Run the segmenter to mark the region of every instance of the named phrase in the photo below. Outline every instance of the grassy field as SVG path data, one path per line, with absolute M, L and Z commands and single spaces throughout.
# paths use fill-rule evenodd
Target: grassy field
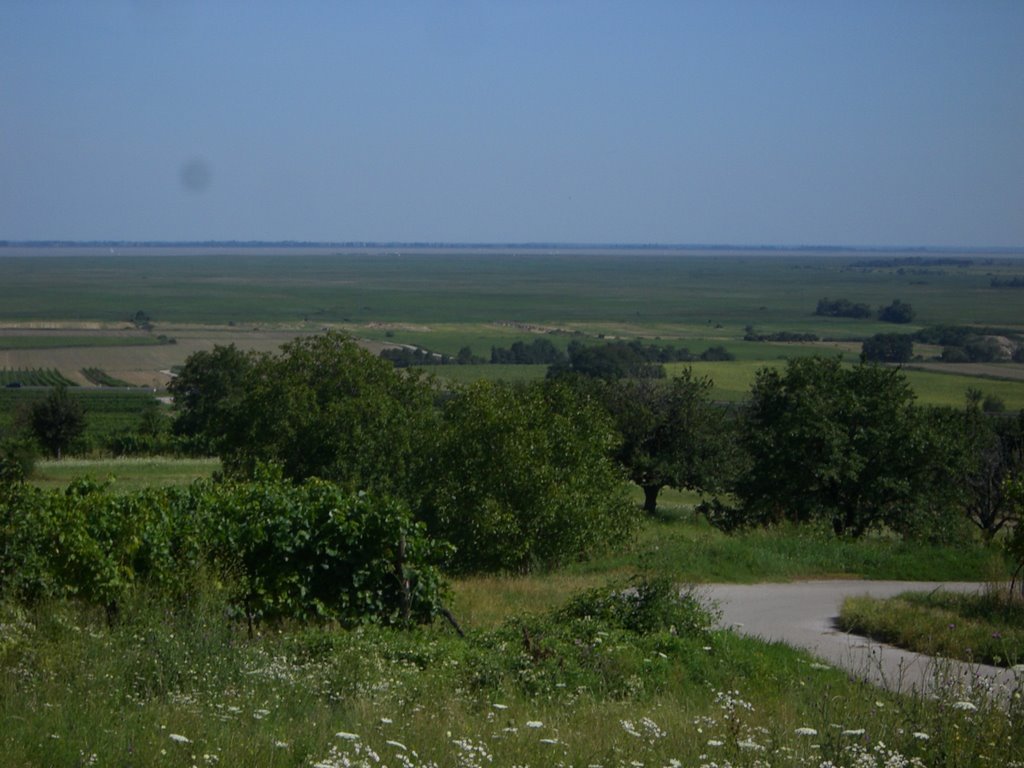
M 454 355 L 465 345 L 486 359 L 492 348 L 544 336 L 563 349 L 571 340 L 640 339 L 689 348 L 694 353 L 721 344 L 736 356 L 737 368 L 712 367 L 721 400 L 742 399 L 756 367 L 805 354 L 841 354 L 847 362 L 857 359 L 860 339 L 878 332 L 909 332 L 928 324 L 979 324 L 1024 330 L 1018 307 L 1021 291 L 991 287 L 991 279 L 1024 273 L 1024 256 L 941 253 L 730 251 L 504 250 L 284 249 L 263 250 L 142 249 L 125 255 L 101 255 L 81 248 L 34 256 L 12 251 L 0 260 L 0 368 L 56 368 L 73 381 L 86 385 L 81 369 L 96 368 L 133 385 L 164 388 L 170 370 L 196 351 L 231 342 L 246 350 L 272 351 L 291 338 L 331 327 L 345 330 L 378 350 L 382 344 L 411 344 Z M 910 326 L 813 315 L 818 299 L 843 298 L 879 307 L 897 298 L 912 304 L 918 315 Z M 923 401 L 958 405 L 968 383 L 924 376 L 914 380 Z M 462 382 L 474 376 L 526 381 L 541 374 L 539 370 L 435 369 L 438 376 Z M 748 324 L 762 334 L 780 330 L 815 333 L 825 340 L 811 345 L 742 341 Z M 1024 380 L 994 383 L 992 388 L 1012 409 L 1024 402 Z M 138 309 L 148 313 L 156 327 L 148 334 L 131 329 L 128 320 Z M 999 366 L 976 369 L 982 377 L 999 376 Z M 913 257 L 947 260 L 924 266 Z M 176 340 L 174 344 L 151 343 L 160 335 Z M 958 369 L 967 382 L 974 378 L 972 369 Z
M 167 255 L 7 257 L 0 259 L 0 320 L 25 321 L 86 319 L 111 322 L 124 320 L 141 308 L 157 323 L 295 322 L 366 323 L 370 321 L 425 324 L 509 321 L 552 324 L 597 323 L 607 326 L 715 325 L 810 331 L 836 337 L 875 333 L 879 324 L 813 317 L 818 298 L 841 297 L 878 306 L 899 298 L 914 305 L 922 323 L 1017 323 L 1017 291 L 990 288 L 991 275 L 1022 272 L 1021 260 L 970 255 L 972 266 L 923 268 L 861 266 L 888 254 L 781 252 L 683 252 L 631 254 L 612 251 L 445 252 L 409 251 L 257 254 L 216 250 L 205 254 L 162 252 Z

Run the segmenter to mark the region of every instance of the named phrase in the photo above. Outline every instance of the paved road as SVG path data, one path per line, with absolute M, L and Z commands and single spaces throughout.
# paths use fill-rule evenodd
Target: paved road
M 976 681 L 989 685 L 999 698 L 1016 688 L 1014 672 L 996 667 L 940 660 L 903 650 L 839 630 L 835 626 L 841 603 L 848 596 L 890 597 L 905 591 L 929 591 L 935 589 L 955 591 L 978 591 L 982 584 L 958 582 L 914 582 L 829 580 L 749 585 L 707 585 L 701 589 L 722 609 L 722 626 L 769 641 L 778 641 L 809 651 L 831 665 L 846 669 L 854 676 L 895 691 L 932 694 L 938 686 Z

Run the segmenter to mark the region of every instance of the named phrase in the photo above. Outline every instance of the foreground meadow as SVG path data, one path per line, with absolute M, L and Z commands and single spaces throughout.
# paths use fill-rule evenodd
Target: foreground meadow
M 579 611 L 510 617 L 494 630 L 468 628 L 464 639 L 444 625 L 406 633 L 369 627 L 347 632 L 334 627 L 270 626 L 253 638 L 226 618 L 214 583 L 199 583 L 190 600 L 174 605 L 141 595 L 113 628 L 102 617 L 66 603 L 45 605 L 31 611 L 4 610 L 0 710 L 0 741 L 6 766 L 132 765 L 395 766 L 851 766 L 1015 765 L 1024 759 L 1018 697 L 1005 710 L 979 688 L 948 690 L 935 702 L 896 696 L 873 689 L 784 646 L 764 644 L 712 628 L 697 607 L 688 605 L 688 623 L 666 624 L 656 615 L 643 622 L 616 621 Z
M 112 620 L 104 611 L 69 600 L 45 601 L 29 608 L 0 604 L 0 749 L 4 765 L 17 766 L 363 766 L 850 766 L 967 766 L 1024 764 L 1020 700 L 1010 691 L 999 705 L 983 687 L 946 688 L 936 701 L 885 693 L 782 645 L 759 642 L 716 628 L 716 611 L 694 590 L 675 600 L 677 583 L 718 580 L 756 581 L 832 575 L 904 578 L 1003 579 L 1007 572 L 998 552 L 981 546 L 911 547 L 880 538 L 853 543 L 794 528 L 725 536 L 692 515 L 693 495 L 669 493 L 658 518 L 648 519 L 637 537 L 588 562 L 540 575 L 467 577 L 455 580 L 447 601 L 464 637 L 445 621 L 409 631 L 286 621 L 260 624 L 251 636 L 229 605 L 230 577 L 192 573 L 177 598 L 140 586 Z M 162 469 L 156 462 L 78 463 L 75 469 L 101 477 L 117 471 L 126 490 L 143 478 L 186 483 L 191 472 L 213 472 L 214 466 L 168 461 Z M 43 465 L 44 484 L 54 484 L 52 465 Z M 635 599 L 624 599 L 622 588 L 635 585 Z

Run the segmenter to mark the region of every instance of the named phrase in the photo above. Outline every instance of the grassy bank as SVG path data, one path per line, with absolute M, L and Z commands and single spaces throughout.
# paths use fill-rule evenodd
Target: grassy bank
M 908 593 L 886 600 L 863 597 L 847 598 L 840 613 L 840 625 L 844 630 L 864 635 L 924 654 L 1004 666 L 1013 666 L 1024 661 L 1024 604 L 1018 596 L 1012 596 L 1004 589 L 994 588 L 980 595 L 964 595 L 939 591 L 927 593 Z

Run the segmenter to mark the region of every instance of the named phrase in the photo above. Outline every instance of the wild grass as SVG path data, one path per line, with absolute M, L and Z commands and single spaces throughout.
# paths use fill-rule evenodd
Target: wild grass
M 1024 662 L 1024 602 L 1004 589 L 994 587 L 980 594 L 963 594 L 940 591 L 930 592 L 910 592 L 885 600 L 865 597 L 847 598 L 842 607 L 839 620 L 843 630 L 868 636 L 920 653 L 972 662 L 1009 666 Z
M 646 519 L 636 539 L 611 552 L 571 567 L 570 572 L 584 574 L 605 572 L 674 575 L 682 582 L 727 582 L 750 583 L 815 578 L 855 578 L 911 580 L 983 580 L 1009 577 L 1009 567 L 1001 548 L 968 538 L 953 546 L 901 540 L 882 534 L 867 535 L 861 539 L 838 538 L 829 530 L 807 526 L 784 525 L 725 534 L 694 513 L 694 506 L 701 498 L 695 494 L 662 491 L 658 516 Z M 640 490 L 633 488 L 633 499 L 639 501 Z
M 163 765 L 318 766 L 609 766 L 854 766 L 1009 765 L 1024 759 L 1024 733 L 1016 706 L 1007 711 L 973 690 L 957 690 L 936 701 L 905 698 L 875 690 L 788 648 L 715 630 L 638 632 L 556 613 L 470 633 L 463 640 L 442 624 L 409 633 L 367 628 L 346 632 L 330 626 L 271 626 L 252 639 L 225 617 L 218 584 L 200 574 L 187 599 L 171 602 L 142 590 L 111 627 L 103 615 L 64 601 L 27 608 L 0 606 L 0 745 L 5 766 Z

